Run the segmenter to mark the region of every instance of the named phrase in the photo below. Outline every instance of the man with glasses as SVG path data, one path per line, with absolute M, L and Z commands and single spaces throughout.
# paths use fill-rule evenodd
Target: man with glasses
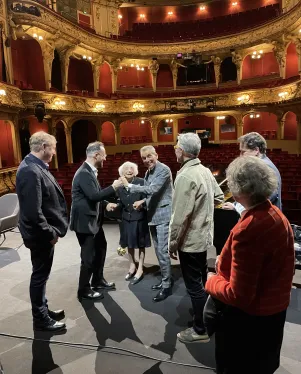
M 97 179 L 98 173 L 98 168 L 103 167 L 103 163 L 106 159 L 106 152 L 103 143 L 99 142 L 89 143 L 86 152 L 87 157 L 85 161 L 75 174 L 72 184 L 72 201 L 70 222 L 70 229 L 75 231 L 81 248 L 81 264 L 78 291 L 78 298 L 81 302 L 82 299 L 98 300 L 103 298 L 103 293 L 99 291 L 104 289 L 109 290 L 115 289 L 115 283 L 105 281 L 103 273 L 107 247 L 107 243 L 102 226 L 103 210 L 103 206 L 108 210 L 114 210 L 114 204 L 108 203 L 105 199 L 111 196 L 115 196 L 115 190 L 123 184 L 119 180 L 115 180 L 112 185 L 102 190 Z
M 172 212 L 169 231 L 169 251 L 171 258 L 177 259 L 176 255 L 178 252 L 183 278 L 193 306 L 193 326 L 181 332 L 177 335 L 179 340 L 184 343 L 204 343 L 209 341 L 209 337 L 207 334 L 203 321 L 203 310 L 207 299 L 207 295 L 204 289 L 207 278 L 207 251 L 213 244 L 213 223 L 214 203 L 219 204 L 223 202 L 224 196 L 222 191 L 218 185 L 210 170 L 202 165 L 198 157 L 201 147 L 201 141 L 197 134 L 191 133 L 188 133 L 179 135 L 175 151 L 177 162 L 181 164 L 181 168 L 178 172 L 175 181 L 175 190 L 172 202 Z

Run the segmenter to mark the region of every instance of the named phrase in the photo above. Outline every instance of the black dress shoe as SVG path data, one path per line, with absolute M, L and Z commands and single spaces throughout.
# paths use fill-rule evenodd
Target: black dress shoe
M 161 290 L 162 288 L 162 280 L 161 282 L 157 284 L 152 286 L 151 289 L 154 290 Z
M 115 290 L 116 288 L 115 283 L 113 282 L 108 282 L 104 279 L 102 280 L 97 284 L 93 285 L 92 284 L 92 288 L 96 290 L 100 289 L 111 290 Z
M 134 277 L 134 279 L 129 283 L 132 285 L 134 285 L 140 282 L 144 277 L 143 273 L 138 279 L 138 277 Z
M 130 272 L 129 271 L 125 277 L 125 280 L 128 281 L 132 278 L 133 278 L 136 272 L 132 273 Z
M 168 288 L 162 288 L 159 292 L 153 299 L 154 302 L 159 302 L 164 300 L 169 296 L 172 294 L 172 288 L 170 287 Z
M 34 330 L 37 331 L 45 331 L 54 332 L 64 330 L 66 329 L 66 327 L 65 323 L 56 321 L 54 319 L 48 318 L 50 319 L 46 321 L 48 322 L 34 322 Z
M 104 298 L 104 296 L 102 292 L 98 292 L 91 290 L 91 291 L 86 293 L 80 294 L 78 294 L 78 300 L 81 301 L 87 299 L 87 300 L 91 300 L 95 301 L 100 300 Z
M 58 321 L 64 318 L 65 318 L 65 314 L 64 310 L 58 310 L 54 311 L 48 310 L 48 314 L 51 319 Z

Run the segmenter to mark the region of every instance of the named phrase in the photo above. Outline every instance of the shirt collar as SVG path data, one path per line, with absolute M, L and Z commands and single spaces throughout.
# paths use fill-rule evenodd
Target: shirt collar
M 94 173 L 95 174 L 99 173 L 98 172 L 97 168 L 93 165 L 87 161 L 85 161 L 87 165 L 88 164 L 90 168 L 91 168 Z
M 30 152 L 27 156 L 31 161 L 39 165 L 44 169 L 48 170 L 49 169 L 49 165 L 31 153 Z

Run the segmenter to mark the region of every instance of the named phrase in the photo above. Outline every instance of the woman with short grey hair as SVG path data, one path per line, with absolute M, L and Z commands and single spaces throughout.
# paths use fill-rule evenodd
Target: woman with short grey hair
M 120 224 L 120 248 L 128 248 L 129 264 L 129 270 L 125 278 L 127 281 L 134 277 L 131 284 L 135 284 L 141 281 L 143 277 L 143 267 L 145 255 L 145 247 L 151 247 L 149 230 L 147 220 L 146 210 L 144 206 L 139 210 L 134 208 L 133 204 L 137 201 L 143 200 L 146 196 L 144 194 L 139 192 L 135 193 L 130 193 L 128 187 L 122 187 L 117 190 L 117 194 L 119 198 L 118 206 L 121 210 L 121 214 L 122 220 Z M 137 185 L 144 185 L 144 179 L 137 177 L 138 171 L 138 166 L 134 163 L 130 162 L 126 162 L 119 167 L 119 173 L 120 177 L 125 177 L 129 183 Z M 135 249 L 139 247 L 139 258 L 138 269 L 136 269 L 135 254 Z
M 280 356 L 286 312 L 290 299 L 291 288 L 294 271 L 294 239 L 290 224 L 279 208 L 274 205 L 268 200 L 278 183 L 275 173 L 262 159 L 252 156 L 244 156 L 236 159 L 229 166 L 226 173 L 229 188 L 235 200 L 245 207 L 240 220 L 232 230 L 228 239 L 217 261 L 216 270 L 217 274 L 209 273 L 206 285 L 206 291 L 210 294 L 204 312 L 204 321 L 209 335 L 215 334 L 217 373 L 271 374 L 275 372 L 279 366 Z

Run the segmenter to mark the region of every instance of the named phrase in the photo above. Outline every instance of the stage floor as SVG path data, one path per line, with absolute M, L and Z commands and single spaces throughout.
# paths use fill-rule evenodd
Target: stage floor
M 173 295 L 163 302 L 157 304 L 152 302 L 153 293 L 149 287 L 158 280 L 158 268 L 153 248 L 147 250 L 145 265 L 146 275 L 143 281 L 133 287 L 123 279 L 128 269 L 127 258 L 117 256 L 116 248 L 118 244 L 119 234 L 118 225 L 107 223 L 104 227 L 108 243 L 108 251 L 105 272 L 105 276 L 107 280 L 116 282 L 117 290 L 106 293 L 104 299 L 97 303 L 85 302 L 81 305 L 76 298 L 76 294 L 79 268 L 79 247 L 74 233 L 69 232 L 65 238 L 60 240 L 56 247 L 53 269 L 48 283 L 47 294 L 50 308 L 54 309 L 65 308 L 67 332 L 59 336 L 41 332 L 33 334 L 28 289 L 31 267 L 29 250 L 23 246 L 15 250 L 22 242 L 19 233 L 8 233 L 6 241 L 0 250 L 0 333 L 31 337 L 45 341 L 16 339 L 0 336 L 0 358 L 5 374 L 83 373 L 88 374 L 126 373 L 131 374 L 189 374 L 214 373 L 210 369 L 180 366 L 172 363 L 161 363 L 165 360 L 199 366 L 214 367 L 214 340 L 207 344 L 184 345 L 176 340 L 176 333 L 187 327 L 187 322 L 191 320 L 191 305 L 182 280 L 178 263 L 173 260 L 173 272 L 175 283 Z M 301 369 L 301 289 L 293 289 L 291 304 L 288 311 L 282 355 L 281 367 L 276 374 L 299 374 Z M 74 343 L 90 344 L 91 346 L 54 345 L 53 340 Z M 137 354 L 111 348 L 102 348 L 103 346 L 120 348 L 138 353 Z M 155 357 L 157 361 L 139 355 Z M 208 257 L 213 257 L 214 251 L 211 251 Z

